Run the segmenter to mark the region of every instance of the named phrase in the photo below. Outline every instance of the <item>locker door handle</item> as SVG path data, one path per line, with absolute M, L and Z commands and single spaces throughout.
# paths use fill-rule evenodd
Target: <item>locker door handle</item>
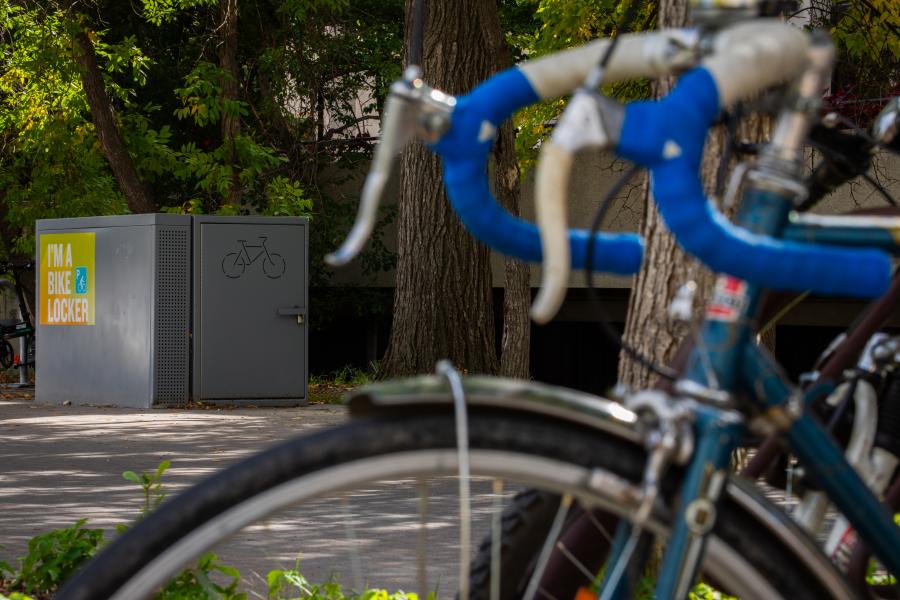
M 277 309 L 277 314 L 280 316 L 296 316 L 298 325 L 304 324 L 305 320 L 305 309 L 298 307 L 283 307 Z

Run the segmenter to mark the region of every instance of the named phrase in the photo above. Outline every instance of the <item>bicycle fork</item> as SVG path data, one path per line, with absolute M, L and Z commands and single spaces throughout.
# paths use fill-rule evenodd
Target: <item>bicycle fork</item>
M 680 497 L 658 575 L 654 597 L 659 599 L 680 598 L 686 597 L 696 577 L 704 552 L 707 536 L 715 524 L 718 504 L 728 476 L 732 451 L 738 444 L 744 432 L 744 420 L 740 413 L 699 405 L 687 399 L 668 400 L 667 405 L 679 407 L 679 413 L 666 415 L 659 421 L 660 425 L 647 436 L 649 455 L 642 486 L 642 500 L 631 523 L 620 521 L 601 588 L 600 600 L 619 600 L 633 597 L 635 582 L 643 570 L 651 551 L 650 536 L 644 532 L 657 498 L 663 475 L 671 463 L 689 463 L 680 490 Z M 633 411 L 637 408 L 630 402 Z
M 665 552 L 656 589 L 655 598 L 685 598 L 694 582 L 704 553 L 707 536 L 715 524 L 718 504 L 728 476 L 732 452 L 738 445 L 744 433 L 744 419 L 738 413 L 705 407 L 697 409 L 696 431 L 697 449 L 688 468 L 683 485 L 674 524 Z

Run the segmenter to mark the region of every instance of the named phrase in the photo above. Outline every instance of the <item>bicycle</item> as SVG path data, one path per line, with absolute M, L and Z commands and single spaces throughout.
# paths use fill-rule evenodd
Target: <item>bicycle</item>
M 0 266 L 0 271 L 12 273 L 12 282 L 5 282 L 15 291 L 18 307 L 19 317 L 15 319 L 8 319 L 0 321 L 0 362 L 0 367 L 6 369 L 16 366 L 26 368 L 35 366 L 35 330 L 25 296 L 24 289 L 20 276 L 22 272 L 34 270 L 34 265 L 30 261 L 25 263 L 6 263 Z M 21 354 L 15 352 L 9 341 L 15 339 L 23 340 Z
M 226 470 L 168 503 L 113 543 L 59 593 L 60 598 L 145 597 L 201 550 L 279 509 L 325 493 L 336 493 L 327 510 L 339 514 L 348 489 L 374 494 L 374 481 L 410 480 L 422 491 L 421 478 L 445 475 L 460 487 L 460 596 L 468 597 L 469 481 L 487 475 L 498 508 L 512 482 L 560 493 L 561 501 L 537 558 L 539 566 L 564 525 L 572 502 L 612 515 L 618 526 L 596 541 L 607 561 L 605 595 L 629 596 L 643 566 L 648 533 L 668 538 L 657 589 L 659 597 L 683 596 L 702 564 L 705 575 L 732 592 L 748 598 L 847 598 L 855 591 L 802 531 L 746 481 L 727 477 L 730 451 L 748 432 L 743 412 L 759 402 L 752 428 L 783 430 L 797 453 L 892 572 L 900 572 L 900 536 L 890 518 L 834 445 L 803 410 L 803 398 L 780 376 L 776 365 L 748 338 L 767 270 L 739 285 L 723 277 L 722 293 L 740 294 L 717 304 L 729 319 L 708 318 L 702 338 L 708 352 L 694 350 L 673 395 L 651 390 L 632 395 L 627 406 L 595 396 L 533 383 L 485 377 L 462 378 L 445 364 L 438 375 L 370 385 L 348 399 L 354 419 L 346 426 L 289 441 Z M 482 213 L 495 214 L 483 166 L 492 141 L 479 133 L 494 127 L 518 106 L 571 91 L 606 52 L 608 41 L 534 61 L 496 76 L 457 102 L 429 90 L 413 73 L 392 88 L 384 119 L 389 123 L 407 107 L 419 112 L 419 125 L 445 160 L 445 180 L 455 207 L 478 236 L 523 258 L 541 258 L 538 230 L 503 214 L 492 224 Z M 721 53 L 700 58 L 700 36 L 685 30 L 622 37 L 606 72 L 608 79 L 636 74 L 654 76 L 701 63 L 683 79 L 666 108 L 688 109 L 700 98 L 704 114 L 677 141 L 688 158 L 676 165 L 682 181 L 692 182 L 696 172 L 690 162 L 720 104 L 717 84 L 743 82 L 737 98 L 794 77 L 807 84 L 819 82 L 828 51 L 784 24 L 761 22 L 725 28 L 712 42 Z M 767 236 L 780 236 L 796 186 L 788 176 L 766 178 L 764 170 L 748 181 L 739 223 L 767 242 L 772 255 L 785 248 Z M 861 259 L 870 270 L 843 272 L 821 282 L 808 275 L 787 283 L 821 291 L 879 294 L 887 287 L 890 269 L 883 254 L 869 251 L 825 251 L 811 244 L 813 264 Z M 627 271 L 639 263 L 641 241 L 629 236 L 596 237 L 569 232 L 561 238 L 573 249 L 570 264 L 581 267 L 591 256 L 599 267 Z M 415 532 L 417 590 L 432 591 L 433 574 L 424 568 L 430 493 L 416 511 L 420 522 L 401 524 Z M 811 115 L 788 109 L 781 116 L 797 128 L 776 128 L 774 150 L 801 144 Z M 358 223 L 333 261 L 343 260 L 361 245 L 374 196 L 367 185 Z M 501 584 L 498 510 L 493 510 L 491 581 L 475 591 L 483 594 Z M 629 154 L 640 162 L 677 159 L 661 140 L 658 149 L 632 145 Z M 374 170 L 377 179 L 397 144 L 386 127 Z M 856 234 L 850 243 L 883 237 L 884 227 L 863 228 L 843 221 Z M 356 519 L 344 518 L 339 527 L 360 527 Z M 799 96 L 814 106 L 809 84 Z M 526 597 L 540 581 L 532 575 Z M 712 213 L 696 221 L 707 228 Z M 729 393 L 741 387 L 747 398 Z M 720 385 L 708 384 L 712 373 Z
M 258 260 L 262 258 L 262 270 L 265 276 L 271 279 L 278 279 L 284 274 L 286 267 L 285 259 L 278 253 L 270 252 L 266 245 L 267 236 L 258 236 L 260 243 L 256 245 L 248 245 L 246 240 L 237 240 L 241 246 L 240 251 L 227 253 L 222 259 L 222 270 L 226 277 L 233 279 L 240 278 L 245 272 L 246 268 L 252 265 Z M 250 250 L 254 250 L 253 256 L 250 255 Z

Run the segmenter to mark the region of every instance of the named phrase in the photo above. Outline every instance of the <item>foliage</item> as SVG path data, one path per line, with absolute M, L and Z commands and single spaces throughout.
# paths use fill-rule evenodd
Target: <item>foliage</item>
M 0 592 L 0 600 L 34 600 L 30 596 L 17 592 L 13 592 L 7 596 Z
M 830 30 L 838 52 L 832 95 L 829 99 L 831 106 L 864 126 L 877 114 L 888 98 L 900 95 L 900 2 L 892 0 L 810 0 L 797 15 L 808 12 L 826 16 L 810 18 L 811 25 Z M 502 14 L 514 24 L 508 30 L 507 39 L 519 58 L 532 58 L 616 33 L 629 3 L 618 0 L 511 0 L 503 3 Z M 564 100 L 555 100 L 526 107 L 515 116 L 518 132 L 516 146 L 523 173 L 534 165 L 540 140 L 548 135 L 555 121 L 566 105 Z M 654 29 L 659 1 L 642 3 L 632 24 L 625 29 L 634 31 Z M 648 97 L 650 91 L 648 81 L 610 86 L 604 91 L 615 97 L 625 99 Z M 529 13 L 534 16 L 529 24 Z
M 32 538 L 29 542 L 27 555 L 20 559 L 21 566 L 17 571 L 4 561 L 0 561 L 0 584 L 5 579 L 11 579 L 10 588 L 30 593 L 44 593 L 53 591 L 96 553 L 104 544 L 103 530 L 85 528 L 86 518 L 69 527 L 55 530 Z M 193 568 L 185 569 L 156 596 L 157 600 L 192 600 L 198 598 L 217 598 L 221 600 L 246 600 L 246 594 L 237 590 L 241 577 L 239 571 L 233 567 L 222 564 L 213 552 L 202 554 Z M 166 492 L 162 489 L 162 478 L 170 465 L 170 461 L 162 460 L 154 471 L 137 474 L 133 471 L 125 471 L 122 477 L 141 486 L 143 502 L 139 519 L 144 518 L 157 507 L 166 496 Z M 15 592 L 9 596 L 9 600 L 29 600 L 25 595 Z M 115 529 L 121 534 L 130 527 L 120 523 Z M 212 580 L 215 573 L 218 580 L 225 579 L 224 583 Z M 0 600 L 4 598 L 0 592 Z
M 29 254 L 33 251 L 33 220 L 40 218 L 116 213 L 125 211 L 124 200 L 108 168 L 89 116 L 86 100 L 79 85 L 72 85 L 80 79 L 68 40 L 66 20 L 61 12 L 43 9 L 39 5 L 0 3 L 0 187 L 3 191 L 1 200 L 14 237 L 4 239 L 7 251 Z M 107 55 L 116 56 L 115 69 L 125 68 L 123 54 L 107 46 Z
M 154 600 L 193 600 L 199 598 L 215 598 L 219 600 L 246 600 L 247 594 L 237 590 L 241 577 L 240 573 L 236 568 L 220 564 L 218 557 L 212 552 L 207 552 L 200 557 L 195 567 L 183 571 L 174 579 L 156 596 Z M 224 584 L 215 582 L 211 577 L 213 573 L 224 575 L 227 580 Z
M 336 404 L 342 403 L 345 393 L 349 390 L 366 384 L 379 378 L 380 372 L 380 363 L 372 360 L 367 371 L 349 365 L 335 371 L 322 375 L 311 374 L 309 380 L 309 399 L 311 403 Z
M 86 519 L 81 519 L 71 526 L 36 536 L 29 541 L 27 555 L 21 559 L 21 566 L 12 583 L 12 587 L 28 593 L 42 591 L 51 591 L 55 589 L 98 551 L 103 541 L 103 530 L 85 528 Z M 10 569 L 7 564 L 4 569 Z
M 884 586 L 889 586 L 896 585 L 897 581 L 896 578 L 882 568 L 880 566 L 876 559 L 871 558 L 867 566 L 866 578 L 866 582 L 871 585 Z M 900 513 L 894 514 L 894 522 L 900 527 Z
M 0 211 L 10 226 L 0 228 L 0 236 L 8 252 L 32 253 L 34 219 L 120 213 L 128 210 L 98 139 L 74 58 L 71 34 L 75 26 L 85 29 L 93 44 L 118 125 L 140 178 L 149 188 L 159 210 L 167 212 L 315 216 L 318 225 L 310 230 L 311 284 L 326 285 L 331 277 L 320 260 L 347 234 L 358 200 L 348 189 L 370 159 L 373 142 L 368 126 L 376 122 L 389 83 L 399 76 L 404 2 L 400 0 L 249 0 L 241 2 L 238 23 L 239 98 L 223 98 L 222 82 L 230 76 L 218 63 L 220 20 L 218 0 L 142 0 L 138 5 L 108 0 L 20 0 L 0 4 Z M 394 257 L 383 241 L 381 230 L 394 218 L 389 208 L 380 215 L 379 229 L 362 262 L 367 276 L 393 267 Z M 221 138 L 224 117 L 238 118 L 241 132 L 234 140 Z M 234 186 L 240 186 L 239 203 L 230 206 Z
M 342 368 L 325 375 L 310 375 L 310 385 L 324 385 L 350 387 L 356 387 L 367 383 L 378 378 L 379 370 L 380 366 L 378 362 L 373 360 L 368 371 L 350 366 L 346 366 Z
M 832 95 L 829 100 L 832 107 L 862 125 L 867 126 L 884 104 L 887 98 L 900 95 L 900 4 L 894 0 L 853 0 L 846 2 L 835 0 L 815 0 L 811 6 L 818 6 L 820 13 L 827 16 L 825 22 L 814 22 L 830 31 L 838 52 Z
M 155 471 L 149 472 L 142 472 L 138 474 L 133 471 L 126 471 L 121 474 L 123 478 L 136 484 L 141 487 L 144 499 L 144 503 L 141 509 L 140 518 L 143 519 L 159 505 L 165 498 L 167 494 L 162 488 L 162 476 L 170 466 L 170 460 L 164 460 L 160 462 Z
M 265 208 L 265 213 L 274 216 L 311 216 L 313 209 L 313 201 L 307 196 L 305 191 L 300 187 L 299 183 L 282 176 L 276 176 L 266 187 L 267 204 Z
M 540 55 L 588 42 L 595 39 L 618 33 L 618 29 L 630 4 L 619 0 L 528 0 L 534 7 L 534 11 L 540 21 L 540 30 L 533 38 L 533 53 Z M 626 25 L 627 30 L 638 31 L 653 28 L 657 9 L 657 2 L 643 3 L 632 23 Z
M 268 589 L 268 598 L 274 600 L 418 600 L 417 594 L 400 591 L 391 593 L 383 589 L 367 589 L 360 593 L 349 592 L 345 593 L 341 585 L 335 581 L 331 581 L 321 584 L 315 584 L 310 582 L 299 572 L 299 559 L 294 569 L 286 570 L 274 570 L 269 572 L 267 577 Z M 426 600 L 434 600 L 436 593 L 432 592 L 426 596 Z
M 708 584 L 700 581 L 689 593 L 689 600 L 737 600 L 734 596 L 727 595 L 714 588 Z
M 509 7 L 500 13 L 515 19 L 517 26 L 507 36 L 507 42 L 514 48 L 519 57 L 531 59 L 600 38 L 618 34 L 629 3 L 618 0 L 516 0 L 517 11 Z M 565 99 L 556 99 L 532 105 L 518 112 L 514 118 L 517 129 L 516 150 L 523 176 L 536 162 L 540 141 L 547 136 L 567 104 Z M 625 23 L 625 31 L 639 31 L 654 28 L 658 3 L 654 1 L 640 4 L 631 23 Z M 623 100 L 649 97 L 649 82 L 640 81 L 613 85 L 605 89 L 606 93 Z M 529 7 L 533 17 L 531 30 L 521 7 Z
M 195 8 L 206 6 L 214 6 L 219 0 L 143 0 L 143 13 L 145 18 L 151 23 L 155 25 L 160 25 L 175 20 L 179 13 Z

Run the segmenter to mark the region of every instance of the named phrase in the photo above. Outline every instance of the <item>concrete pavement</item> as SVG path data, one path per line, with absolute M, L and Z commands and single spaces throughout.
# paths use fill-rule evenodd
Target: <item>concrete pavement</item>
M 32 536 L 87 518 L 90 526 L 108 529 L 107 539 L 114 537 L 114 524 L 131 522 L 139 513 L 143 498 L 138 487 L 120 476 L 124 470 L 145 471 L 154 469 L 164 458 L 173 463 L 163 479 L 170 496 L 216 470 L 291 435 L 341 423 L 346 417 L 343 406 L 325 405 L 279 409 L 225 409 L 149 410 L 35 404 L 27 393 L 5 392 L 0 393 L 0 558 L 14 565 Z M 415 589 L 419 517 L 417 481 L 391 481 L 342 497 L 314 501 L 240 534 L 226 546 L 216 550 L 225 563 L 239 567 L 252 591 L 264 593 L 267 570 L 292 566 L 299 555 L 302 572 L 315 582 L 334 576 L 351 587 L 360 583 L 406 590 Z M 458 561 L 456 483 L 445 479 L 430 483 L 428 539 L 429 587 L 454 590 Z M 488 482 L 473 482 L 474 542 L 487 532 L 492 498 Z

